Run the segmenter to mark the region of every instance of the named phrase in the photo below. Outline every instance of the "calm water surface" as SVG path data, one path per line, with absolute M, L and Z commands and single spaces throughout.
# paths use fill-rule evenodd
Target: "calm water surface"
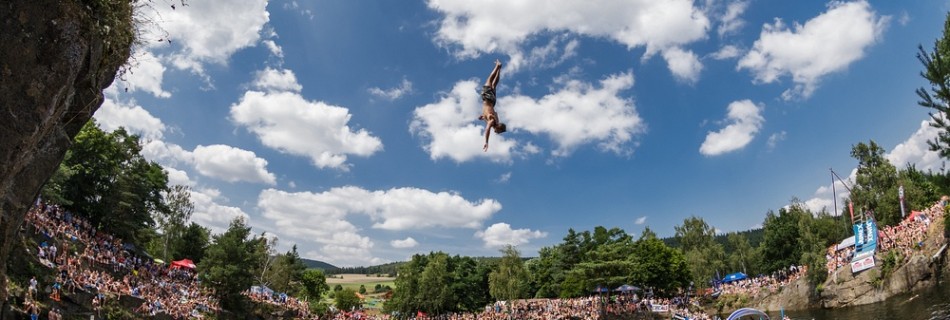
M 950 283 L 945 282 L 932 289 L 900 295 L 883 302 L 869 305 L 838 309 L 824 309 L 801 311 L 792 311 L 785 313 L 791 318 L 797 320 L 829 320 L 833 319 L 850 320 L 869 320 L 873 319 L 888 320 L 918 320 L 932 319 L 937 320 L 950 319 Z M 780 319 L 779 315 L 775 314 L 772 319 Z

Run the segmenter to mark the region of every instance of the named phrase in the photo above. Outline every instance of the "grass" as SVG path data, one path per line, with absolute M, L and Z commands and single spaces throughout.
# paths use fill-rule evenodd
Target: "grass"
M 395 279 L 388 277 L 378 277 L 374 275 L 350 274 L 342 274 L 334 277 L 327 277 L 327 283 L 330 287 L 332 291 L 338 284 L 344 289 L 351 289 L 358 293 L 361 285 L 365 287 L 367 293 L 365 294 L 364 307 L 368 309 L 382 309 L 382 296 L 385 292 L 375 293 L 376 284 L 382 287 L 388 286 L 391 288 L 395 288 Z M 330 304 L 334 302 L 326 296 L 324 301 Z
M 359 292 L 360 285 L 364 285 L 366 289 L 367 294 L 371 295 L 375 293 L 374 291 L 377 284 L 378 284 L 382 287 L 389 286 L 390 288 L 394 287 L 394 281 L 386 281 L 384 282 L 379 282 L 357 283 L 341 283 L 341 286 L 345 289 L 351 289 L 357 292 Z M 331 289 L 336 286 L 336 284 L 332 284 Z

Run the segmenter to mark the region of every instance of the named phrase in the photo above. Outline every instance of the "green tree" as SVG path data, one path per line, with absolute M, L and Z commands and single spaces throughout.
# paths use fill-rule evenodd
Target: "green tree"
M 585 294 L 587 289 L 583 281 L 575 276 L 568 277 L 568 274 L 577 264 L 581 262 L 586 253 L 583 248 L 584 239 L 588 237 L 588 232 L 577 233 L 572 227 L 563 239 L 563 243 L 557 246 L 551 254 L 554 260 L 550 261 L 555 269 L 551 271 L 550 277 L 552 280 L 551 286 L 548 290 L 552 293 L 556 292 L 557 296 L 565 298 L 572 297 L 576 297 Z
M 633 278 L 631 283 L 647 287 L 652 287 L 663 293 L 674 293 L 676 289 L 686 287 L 692 277 L 684 255 L 680 250 L 668 246 L 656 237 L 652 231 L 643 233 L 640 238 L 634 244 L 634 250 L 630 257 L 634 263 L 632 272 Z
M 252 240 L 253 255 L 257 257 L 256 264 L 253 269 L 253 274 L 255 274 L 255 281 L 259 284 L 267 286 L 271 286 L 274 280 L 286 282 L 286 279 L 281 279 L 280 275 L 275 276 L 275 274 L 283 270 L 276 270 L 276 262 L 278 258 L 276 251 L 277 244 L 279 239 L 275 236 L 269 238 L 265 232 Z
M 335 305 L 338 310 L 345 310 L 349 311 L 362 307 L 361 299 L 357 295 L 357 294 L 354 290 L 347 288 L 335 293 L 334 299 Z
M 241 311 L 245 309 L 245 297 L 240 293 L 251 287 L 255 278 L 253 271 L 259 264 L 262 257 L 259 256 L 257 246 L 259 241 L 250 238 L 250 229 L 243 218 L 238 217 L 231 221 L 229 229 L 222 234 L 213 236 L 213 242 L 208 248 L 204 258 L 197 268 L 201 270 L 202 284 L 213 289 L 223 308 L 233 311 Z
M 498 266 L 489 276 L 489 291 L 492 297 L 499 300 L 511 300 L 523 298 L 529 277 L 528 276 L 519 252 L 512 245 L 508 245 L 501 250 L 503 254 Z
M 747 274 L 754 274 L 758 271 L 755 267 L 758 256 L 756 251 L 750 244 L 746 237 L 738 233 L 729 233 L 727 236 L 727 248 L 729 259 L 727 259 L 726 272 L 741 271 Z
M 330 289 L 326 281 L 326 277 L 323 271 L 319 269 L 308 269 L 303 272 L 301 279 L 301 294 L 305 297 L 313 301 L 319 300 L 322 295 Z
M 268 267 L 268 271 L 264 273 L 264 276 L 261 283 L 266 285 L 278 292 L 285 292 L 293 295 L 299 292 L 303 273 L 307 268 L 299 256 L 296 245 L 294 245 L 291 250 L 285 253 L 276 255 L 270 259 L 272 262 Z
M 191 200 L 189 187 L 180 185 L 176 185 L 171 187 L 165 195 L 164 200 L 165 201 L 164 210 L 156 211 L 153 217 L 161 231 L 162 251 L 161 258 L 166 261 L 170 261 L 176 257 L 181 257 L 174 249 L 174 244 L 181 240 L 186 227 L 185 223 L 189 220 L 194 210 L 194 205 Z
M 693 276 L 692 280 L 697 287 L 706 287 L 711 279 L 716 275 L 716 272 L 725 268 L 725 252 L 723 246 L 715 241 L 715 229 L 709 225 L 701 218 L 694 216 L 685 219 L 682 225 L 675 226 L 675 239 L 680 245 L 685 255 L 687 263 Z
M 145 160 L 140 153 L 141 149 L 138 136 L 128 134 L 122 127 L 109 134 L 101 130 L 94 121 L 89 121 L 75 137 L 73 146 L 69 149 L 63 162 L 71 173 L 62 185 L 63 195 L 71 204 L 66 207 L 70 210 L 88 218 L 94 226 L 107 230 L 122 239 L 134 243 L 147 243 L 148 239 L 142 239 L 140 230 L 153 227 L 152 212 L 164 210 L 162 196 L 167 190 L 167 173 L 156 163 Z
M 555 298 L 559 296 L 561 283 L 564 281 L 565 274 L 565 270 L 562 269 L 563 263 L 558 247 L 544 247 L 539 250 L 539 257 L 530 260 L 526 263 L 526 267 L 531 278 L 531 283 L 535 293 L 534 298 Z
M 449 260 L 451 266 L 454 266 L 451 285 L 451 291 L 455 297 L 457 305 L 457 310 L 451 311 L 466 311 L 470 312 L 479 310 L 489 303 L 491 298 L 489 293 L 488 282 L 489 276 L 491 269 L 487 264 L 481 263 L 470 257 L 460 257 L 456 256 Z
M 822 224 L 820 220 L 814 218 L 810 211 L 803 210 L 804 214 L 800 215 L 799 226 L 800 234 L 799 243 L 801 254 L 798 265 L 806 265 L 810 268 L 807 275 L 812 284 L 822 284 L 827 277 L 827 272 L 823 267 L 827 261 L 824 254 L 826 249 L 829 244 L 822 232 Z M 803 204 L 793 203 L 792 207 L 803 207 Z
M 892 225 L 899 222 L 900 209 L 897 200 L 898 177 L 896 168 L 884 156 L 885 150 L 878 145 L 872 140 L 868 144 L 860 143 L 852 147 L 851 156 L 858 161 L 856 180 L 851 189 L 850 199 L 854 204 L 855 214 L 868 210 L 874 212 L 876 219 L 883 225 Z M 893 193 L 888 192 L 893 189 Z
M 683 224 L 674 226 L 675 234 L 675 238 L 681 249 L 685 252 L 695 249 L 701 249 L 712 245 L 715 241 L 715 229 L 709 225 L 700 217 L 692 216 L 683 220 Z
M 67 183 L 75 172 L 63 162 L 61 162 L 55 172 L 44 185 L 41 190 L 41 196 L 45 201 L 71 207 L 72 203 L 66 196 L 65 190 L 68 186 Z
M 429 313 L 440 314 L 448 309 L 452 308 L 455 302 L 451 300 L 454 296 L 450 290 L 450 286 L 452 279 L 449 272 L 448 255 L 441 252 L 430 254 L 427 264 L 420 275 L 419 290 L 419 300 L 422 301 L 422 310 Z
M 590 290 L 600 286 L 605 286 L 611 288 L 624 284 L 629 284 L 634 280 L 632 273 L 636 262 L 630 259 L 634 249 L 632 238 L 620 229 L 614 228 L 603 232 L 599 232 L 595 228 L 595 238 L 596 246 L 588 252 L 584 261 L 577 264 L 569 273 L 567 277 L 577 277 L 584 280 L 574 281 L 582 283 L 585 289 Z
M 409 262 L 401 266 L 394 282 L 395 286 L 392 297 L 384 306 L 384 311 L 391 313 L 396 311 L 407 314 L 417 311 L 422 307 L 423 303 L 420 299 L 419 293 L 421 289 L 420 285 L 421 275 L 428 261 L 428 256 L 416 254 L 412 256 Z
M 925 172 L 918 169 L 912 164 L 906 164 L 904 168 L 898 171 L 898 184 L 897 188 L 904 187 L 904 199 L 906 212 L 909 214 L 911 210 L 919 210 L 928 208 L 944 194 L 937 182 L 940 175 L 946 175 L 946 173 L 937 174 Z M 891 194 L 899 194 L 899 190 L 890 190 Z M 899 200 L 899 197 L 893 197 L 892 200 Z
M 937 137 L 928 142 L 931 150 L 939 152 L 940 156 L 946 159 L 950 157 L 950 119 L 950 13 L 948 13 L 944 24 L 943 35 L 935 41 L 933 51 L 929 53 L 925 51 L 923 45 L 919 46 L 918 58 L 924 66 L 921 76 L 929 82 L 931 86 L 929 90 L 922 88 L 917 89 L 916 92 L 920 98 L 918 104 L 926 108 L 933 109 L 930 113 L 932 120 L 931 126 L 939 130 Z
M 479 310 L 489 302 L 488 277 L 491 268 L 488 263 L 483 263 L 469 257 L 449 256 L 442 252 L 432 252 L 427 255 L 414 255 L 410 261 L 400 267 L 395 283 L 395 289 L 385 286 L 383 290 L 392 290 L 393 296 L 384 306 L 384 312 L 390 312 L 413 313 L 421 310 L 429 313 L 440 314 L 448 312 L 469 311 Z
M 194 222 L 193 222 L 187 226 L 183 232 L 180 241 L 176 242 L 176 247 L 174 251 L 181 257 L 190 259 L 197 264 L 201 262 L 204 256 L 206 250 L 210 242 L 211 230 L 200 225 Z
M 763 273 L 768 273 L 794 265 L 800 264 L 803 254 L 813 247 L 813 241 L 818 238 L 810 229 L 809 222 L 813 214 L 800 203 L 794 200 L 787 208 L 780 208 L 778 216 L 771 211 L 766 214 L 766 218 L 763 224 L 764 234 L 760 247 L 763 263 Z

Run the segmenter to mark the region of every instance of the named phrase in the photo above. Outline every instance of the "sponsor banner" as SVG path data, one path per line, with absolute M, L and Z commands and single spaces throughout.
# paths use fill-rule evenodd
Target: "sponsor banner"
M 855 250 L 859 253 L 875 251 L 878 240 L 878 232 L 876 223 L 872 220 L 866 222 L 854 224 L 853 227 L 855 243 Z
M 875 266 L 875 263 L 873 254 L 867 254 L 869 255 L 857 256 L 852 260 L 851 264 L 852 272 L 857 273 L 861 271 L 866 270 Z

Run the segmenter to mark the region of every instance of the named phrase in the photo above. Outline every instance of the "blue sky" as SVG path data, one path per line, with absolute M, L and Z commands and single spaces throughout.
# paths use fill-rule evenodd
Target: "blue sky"
M 948 1 L 766 1 L 762 0 L 576 1 L 283 1 L 233 1 L 159 1 L 139 13 L 148 20 L 129 73 L 107 90 L 107 99 L 95 117 L 105 130 L 123 126 L 145 137 L 144 155 L 166 167 L 173 183 L 191 186 L 196 209 L 191 219 L 220 233 L 234 217 L 244 217 L 256 232 L 276 237 L 281 252 L 296 244 L 302 256 L 342 266 L 376 265 L 436 250 L 471 256 L 497 255 L 499 247 L 510 243 L 530 257 L 541 247 L 558 244 L 569 228 L 619 227 L 637 236 L 647 225 L 661 236 L 673 236 L 673 227 L 691 215 L 700 216 L 722 233 L 760 227 L 766 213 L 799 199 L 814 210 L 833 210 L 829 167 L 845 177 L 855 169 L 850 146 L 873 139 L 885 148 L 892 163 L 939 171 L 943 163 L 924 143 L 936 133 L 926 125 L 928 111 L 916 105 L 915 89 L 927 85 L 919 75 L 918 44 L 929 50 L 942 31 Z M 492 136 L 490 150 L 483 153 L 478 88 L 488 75 L 496 58 L 503 62 L 497 110 L 510 132 Z

